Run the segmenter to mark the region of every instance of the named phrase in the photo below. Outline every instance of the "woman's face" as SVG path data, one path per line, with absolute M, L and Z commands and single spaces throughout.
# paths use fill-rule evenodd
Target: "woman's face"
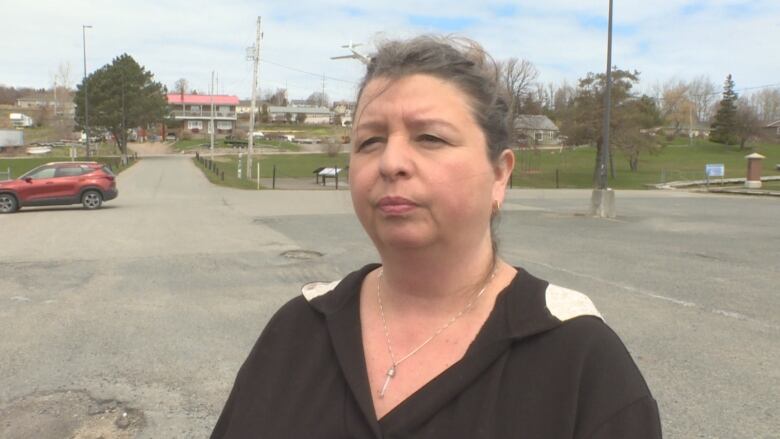
M 485 239 L 489 240 L 489 222 L 494 201 L 502 202 L 507 178 L 514 163 L 514 156 L 507 150 L 498 164 L 491 163 L 488 157 L 485 136 L 472 115 L 467 96 L 452 84 L 432 76 L 418 74 L 391 81 L 381 78 L 372 79 L 364 88 L 356 114 L 357 118 L 353 133 L 353 149 L 350 160 L 350 187 L 355 210 L 363 226 L 379 250 L 390 248 L 422 248 L 439 245 L 452 249 L 483 244 Z

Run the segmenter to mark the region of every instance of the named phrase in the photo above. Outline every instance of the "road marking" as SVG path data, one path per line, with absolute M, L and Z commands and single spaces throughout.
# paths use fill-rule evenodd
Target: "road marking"
M 713 308 L 707 308 L 694 303 L 666 296 L 650 291 L 629 285 L 603 279 L 589 274 L 577 272 L 542 262 L 534 261 L 523 259 L 527 262 L 553 270 L 563 272 L 570 275 L 588 279 L 628 291 L 637 294 L 665 301 L 680 306 L 692 308 L 696 308 L 721 316 L 737 320 L 749 322 L 774 330 L 780 330 L 780 326 L 767 322 L 749 317 L 741 313 Z

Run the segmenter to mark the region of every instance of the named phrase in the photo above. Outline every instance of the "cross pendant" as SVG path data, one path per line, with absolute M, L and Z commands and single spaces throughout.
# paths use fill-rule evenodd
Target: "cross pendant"
M 396 365 L 394 364 L 387 370 L 386 374 L 386 378 L 382 387 L 379 393 L 379 399 L 383 398 L 392 378 L 395 376 L 396 370 Z

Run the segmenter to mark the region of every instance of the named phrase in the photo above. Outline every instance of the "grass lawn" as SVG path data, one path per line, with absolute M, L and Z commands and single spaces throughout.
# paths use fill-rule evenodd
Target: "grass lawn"
M 678 180 L 696 180 L 704 178 L 705 164 L 720 163 L 725 164 L 726 178 L 745 177 L 747 164 L 744 157 L 752 152 L 758 152 L 767 157 L 763 162 L 763 175 L 780 175 L 775 169 L 775 164 L 780 163 L 780 145 L 757 144 L 750 150 L 741 151 L 735 146 L 726 146 L 705 141 L 697 141 L 689 147 L 686 139 L 667 145 L 660 154 L 652 155 L 646 154 L 640 157 L 638 171 L 631 172 L 626 158 L 619 151 L 614 155 L 615 178 L 610 180 L 610 187 L 618 189 L 643 189 L 645 185 Z M 517 163 L 513 180 L 514 187 L 556 188 L 556 169 L 560 188 L 592 188 L 592 177 L 596 152 L 595 148 L 584 147 L 573 150 L 528 152 L 516 152 Z
M 55 161 L 69 161 L 69 159 L 50 157 L 36 157 L 32 158 L 4 159 L 0 158 L 0 174 L 5 179 L 5 173 L 10 168 L 11 178 L 16 178 L 38 166 Z M 120 166 L 120 157 L 93 157 L 88 161 L 94 161 L 110 165 L 114 173 L 119 173 L 133 165 L 132 158 L 126 167 Z M 86 157 L 78 157 L 76 161 L 86 161 Z
M 314 180 L 313 170 L 320 167 L 335 167 L 345 168 L 349 160 L 349 154 L 340 154 L 336 156 L 330 156 L 326 154 L 293 154 L 288 155 L 276 154 L 272 155 L 254 155 L 253 176 L 256 171 L 257 163 L 260 163 L 260 178 L 272 178 L 275 165 L 276 169 L 276 178 L 309 178 Z M 200 168 L 211 182 L 223 186 L 247 189 L 257 189 L 256 180 L 238 179 L 237 175 L 238 163 L 238 156 L 218 156 L 213 159 L 220 171 L 220 175 L 211 172 L 195 159 L 196 166 Z M 242 172 L 245 172 L 245 156 L 242 161 Z M 220 177 L 224 170 L 224 182 Z M 343 179 L 348 177 L 342 172 Z M 204 154 L 202 157 L 207 158 Z
M 639 171 L 631 172 L 625 157 L 619 151 L 614 158 L 615 178 L 610 180 L 610 187 L 617 189 L 646 189 L 647 185 L 678 180 L 698 180 L 704 177 L 705 163 L 724 163 L 727 178 L 745 177 L 746 169 L 745 156 L 752 152 L 758 152 L 767 157 L 763 162 L 763 176 L 780 174 L 774 167 L 780 160 L 780 145 L 758 144 L 750 150 L 741 151 L 735 146 L 726 146 L 700 140 L 689 147 L 685 142 L 673 143 L 664 148 L 661 153 L 653 155 L 646 154 L 640 158 Z M 595 148 L 585 147 L 561 151 L 555 150 L 542 150 L 534 152 L 515 151 L 517 162 L 513 178 L 513 188 L 556 188 L 556 169 L 558 173 L 558 188 L 591 188 L 593 169 L 595 161 Z M 255 163 L 261 163 L 261 178 L 271 178 L 275 164 L 277 178 L 313 178 L 312 171 L 320 167 L 347 167 L 349 154 L 333 156 L 325 154 L 275 154 L 271 155 L 255 155 Z M 237 179 L 237 155 L 218 156 L 215 160 L 220 168 L 225 170 L 225 181 L 218 184 L 235 187 L 256 188 L 256 183 Z

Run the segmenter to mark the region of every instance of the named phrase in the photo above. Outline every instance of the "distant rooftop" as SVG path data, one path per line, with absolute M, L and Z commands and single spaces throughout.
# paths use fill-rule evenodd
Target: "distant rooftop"
M 205 94 L 184 94 L 182 99 L 182 95 L 177 93 L 169 93 L 167 96 L 168 104 L 183 104 L 210 105 L 212 96 Z M 213 95 L 213 103 L 216 105 L 239 105 L 239 100 L 237 96 L 225 95 Z

